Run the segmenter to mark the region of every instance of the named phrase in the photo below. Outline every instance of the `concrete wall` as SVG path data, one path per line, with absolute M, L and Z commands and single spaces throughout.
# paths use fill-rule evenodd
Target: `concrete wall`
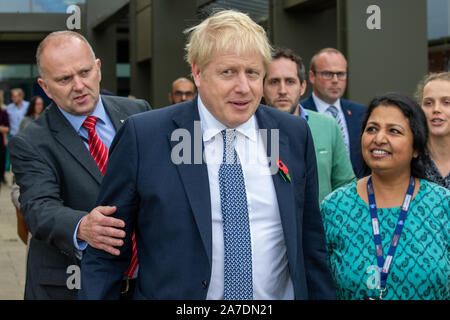
M 290 48 L 302 57 L 307 71 L 308 71 L 309 62 L 315 52 L 324 47 L 338 47 L 337 10 L 335 1 L 331 1 L 331 5 L 319 9 L 315 7 L 295 6 L 285 7 L 285 1 L 281 0 L 270 0 L 271 10 L 270 21 L 269 23 L 270 27 L 269 34 L 273 45 L 277 46 Z M 311 87 L 308 82 L 308 86 L 304 96 L 310 95 Z
M 181 76 L 189 76 L 190 72 L 190 68 L 184 59 L 185 52 L 184 48 L 186 41 L 186 36 L 182 33 L 187 27 L 193 25 L 198 22 L 195 18 L 197 8 L 196 1 L 176 0 L 167 1 L 161 0 L 152 0 L 152 17 L 151 21 L 152 39 L 151 51 L 152 55 L 151 62 L 151 95 L 150 100 L 154 107 L 161 107 L 169 104 L 168 95 L 171 83 L 177 78 Z
M 183 30 L 195 22 L 196 8 L 196 1 L 174 0 L 169 1 L 155 0 L 131 0 L 129 13 L 130 21 L 130 28 L 131 94 L 149 101 L 153 108 L 163 107 L 169 104 L 168 98 L 171 82 L 181 76 L 189 76 L 190 68 L 184 60 L 184 47 L 186 40 Z
M 128 0 L 93 0 L 87 1 L 83 9 L 84 25 L 86 29 L 82 31 L 91 44 L 95 52 L 97 57 L 101 60 L 102 64 L 101 68 L 102 74 L 101 88 L 106 89 L 117 94 L 117 77 L 116 73 L 117 55 L 117 26 L 115 17 L 119 15 L 123 10 L 127 10 Z
M 152 38 L 151 33 L 151 0 L 131 0 L 129 7 L 130 31 L 130 93 L 138 98 L 142 98 L 150 102 L 151 82 L 151 67 L 150 63 Z
M 342 51 L 347 58 L 349 75 L 347 90 L 344 97 L 365 104 L 377 94 L 389 91 L 399 91 L 412 95 L 417 83 L 427 71 L 428 57 L 426 0 L 397 0 L 393 1 L 379 0 L 324 0 L 316 1 L 292 0 L 288 1 L 278 0 L 271 0 L 271 20 L 269 33 L 274 46 L 287 46 L 301 55 L 308 70 L 310 59 L 315 52 L 325 47 L 334 47 Z M 372 15 L 365 12 L 370 5 L 376 5 L 380 8 L 381 30 L 367 28 L 367 21 Z M 311 88 L 309 82 L 305 96 L 310 94 Z
M 290 47 L 303 57 L 307 70 L 311 56 L 323 47 L 336 47 L 344 53 L 348 60 L 349 71 L 348 88 L 344 97 L 366 104 L 376 94 L 388 91 L 399 91 L 412 94 L 417 83 L 428 70 L 427 11 L 426 0 L 269 0 L 270 10 L 268 33 L 273 45 Z M 102 61 L 102 87 L 115 92 L 117 88 L 116 66 L 117 62 L 118 24 L 126 13 L 129 17 L 129 43 L 131 75 L 130 80 L 131 94 L 149 101 L 154 108 L 168 105 L 167 94 L 174 79 L 190 75 L 190 68 L 184 60 L 186 37 L 182 30 L 199 22 L 197 18 L 197 4 L 210 1 L 186 0 L 89 0 L 82 7 L 82 32 L 91 43 L 97 55 Z M 0 63 L 33 63 L 37 44 L 48 32 L 66 29 L 67 14 L 6 14 L 0 14 L 0 40 L 4 49 L 0 53 Z M 380 7 L 381 29 L 368 30 L 366 21 L 372 16 L 365 11 L 371 4 Z M 312 92 L 309 84 L 306 95 Z
M 22 13 L 18 14 L 12 13 L 0 13 L 0 32 L 15 32 L 13 33 L 27 32 L 25 33 L 32 32 L 34 33 L 39 32 L 49 32 L 58 30 L 62 30 L 66 29 L 66 20 L 69 15 L 67 14 L 58 14 L 36 13 Z
M 428 70 L 428 56 L 426 0 L 397 0 L 393 1 L 377 0 L 346 0 L 345 10 L 346 22 L 346 54 L 349 61 L 349 74 L 347 94 L 349 98 L 362 103 L 366 103 L 376 95 L 390 91 L 397 91 L 412 95 L 418 82 Z M 367 28 L 367 20 L 371 15 L 365 12 L 370 5 L 376 5 L 380 8 L 381 18 L 381 29 L 375 29 L 371 30 Z

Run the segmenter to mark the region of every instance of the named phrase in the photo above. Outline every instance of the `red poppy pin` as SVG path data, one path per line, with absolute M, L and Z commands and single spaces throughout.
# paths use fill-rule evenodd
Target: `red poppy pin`
M 290 179 L 289 171 L 285 164 L 280 160 L 282 159 L 278 159 L 277 164 L 279 169 L 278 172 L 285 182 L 291 182 L 291 177 Z
M 349 116 L 353 114 L 352 113 L 351 110 L 347 110 L 347 112 Z

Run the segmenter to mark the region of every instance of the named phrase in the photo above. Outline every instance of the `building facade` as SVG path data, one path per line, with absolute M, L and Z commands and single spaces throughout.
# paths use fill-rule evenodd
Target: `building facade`
M 102 64 L 102 88 L 121 96 L 131 95 L 148 100 L 156 108 L 168 105 L 167 95 L 172 81 L 181 76 L 190 77 L 190 68 L 184 60 L 185 29 L 197 23 L 214 10 L 232 8 L 247 12 L 251 17 L 265 28 L 273 45 L 290 47 L 302 56 L 306 66 L 314 53 L 324 47 L 336 47 L 347 56 L 349 77 L 346 98 L 365 104 L 375 95 L 389 91 L 398 91 L 412 94 L 418 81 L 429 71 L 449 70 L 449 47 L 450 30 L 448 22 L 450 0 L 250 0 L 246 1 L 228 0 L 26 0 L 15 1 L 0 0 L 0 89 L 5 90 L 7 103 L 9 88 L 16 86 L 24 88 L 28 99 L 33 94 L 43 94 L 36 82 L 37 74 L 34 55 L 38 43 L 48 33 L 57 30 L 74 29 L 88 38 Z

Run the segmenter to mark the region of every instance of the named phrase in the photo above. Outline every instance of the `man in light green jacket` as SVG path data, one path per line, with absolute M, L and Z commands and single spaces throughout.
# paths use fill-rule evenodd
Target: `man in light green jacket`
M 324 115 L 310 110 L 306 111 L 299 103 L 300 99 L 306 88 L 305 69 L 301 58 L 295 54 L 292 50 L 279 48 L 275 50 L 272 61 L 268 69 L 264 82 L 264 99 L 266 104 L 288 113 L 302 117 L 307 121 L 311 131 L 314 143 L 318 171 L 319 189 L 319 203 L 330 193 L 337 188 L 346 184 L 355 178 L 351 163 L 347 153 L 343 137 L 335 119 L 330 116 Z

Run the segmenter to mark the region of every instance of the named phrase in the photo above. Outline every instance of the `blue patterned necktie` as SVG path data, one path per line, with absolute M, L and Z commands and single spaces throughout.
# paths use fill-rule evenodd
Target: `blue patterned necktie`
M 345 130 L 343 122 L 342 122 L 343 120 L 339 114 L 338 109 L 334 106 L 332 105 L 328 107 L 327 110 L 335 119 L 337 123 L 342 135 L 344 139 L 345 144 L 348 154 L 349 152 L 349 147 L 345 138 L 346 137 L 345 132 Z
M 237 154 L 234 147 L 235 130 L 228 129 L 222 131 L 224 147 L 223 157 L 223 161 L 219 169 L 219 181 L 221 205 L 222 217 L 224 233 L 224 300 L 250 300 L 253 298 L 252 275 L 252 262 L 251 239 L 248 212 L 246 191 L 242 168 Z

